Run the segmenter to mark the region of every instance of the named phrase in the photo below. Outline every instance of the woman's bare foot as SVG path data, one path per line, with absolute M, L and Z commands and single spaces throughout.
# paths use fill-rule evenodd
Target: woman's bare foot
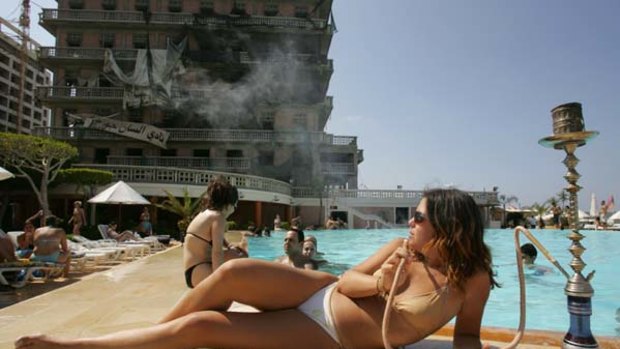
M 76 348 L 80 347 L 74 341 L 70 340 L 64 340 L 56 338 L 46 335 L 34 335 L 30 336 L 25 336 L 18 338 L 15 342 L 15 349 L 51 349 L 72 348 Z

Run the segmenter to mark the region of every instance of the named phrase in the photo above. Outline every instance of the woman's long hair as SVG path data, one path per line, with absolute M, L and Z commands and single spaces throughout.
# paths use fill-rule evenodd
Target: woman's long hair
M 460 289 L 464 288 L 466 280 L 480 270 L 486 271 L 489 275 L 492 287 L 498 286 L 492 268 L 492 259 L 489 247 L 483 242 L 484 227 L 481 212 L 473 198 L 465 192 L 455 189 L 434 189 L 424 192 L 427 206 L 427 216 L 436 232 L 436 237 L 429 244 L 437 248 L 439 256 L 446 264 L 447 268 L 446 272 L 448 283 Z

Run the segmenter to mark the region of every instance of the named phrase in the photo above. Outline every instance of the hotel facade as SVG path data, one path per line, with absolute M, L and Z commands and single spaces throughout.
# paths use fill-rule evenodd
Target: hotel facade
M 352 227 L 402 225 L 419 200 L 420 192 L 399 190 L 389 191 L 357 190 L 358 166 L 363 160 L 363 150 L 358 148 L 357 137 L 328 134 L 324 131 L 333 107 L 333 98 L 326 93 L 335 67 L 328 55 L 335 29 L 330 0 L 265 0 L 245 1 L 223 0 L 57 0 L 58 8 L 42 9 L 38 22 L 56 38 L 55 46 L 40 48 L 40 61 L 54 72 L 54 86 L 38 86 L 37 95 L 53 112 L 52 126 L 35 128 L 34 134 L 67 141 L 79 147 L 79 159 L 73 166 L 109 170 L 154 202 L 165 196 L 162 187 L 181 197 L 186 188 L 194 198 L 203 193 L 209 180 L 216 175 L 225 175 L 240 191 L 241 203 L 231 218 L 244 226 L 251 222 L 269 226 L 277 213 L 287 222 L 299 215 L 304 225 L 321 225 L 327 214 L 338 215 Z M 492 201 L 494 196 L 476 192 L 483 207 Z

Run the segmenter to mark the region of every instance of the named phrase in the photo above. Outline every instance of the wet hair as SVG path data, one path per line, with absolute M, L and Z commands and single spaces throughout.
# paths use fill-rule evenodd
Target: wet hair
M 536 258 L 538 253 L 537 250 L 533 244 L 529 243 L 525 243 L 520 247 L 522 254 L 526 255 L 534 259 Z
M 490 250 L 483 240 L 484 226 L 481 212 L 473 198 L 465 192 L 455 189 L 432 189 L 425 192 L 423 196 L 426 200 L 427 216 L 437 235 L 424 247 L 423 251 L 433 246 L 438 250 L 439 257 L 446 263 L 446 272 L 448 283 L 462 290 L 464 289 L 465 282 L 477 272 L 484 271 L 489 274 L 492 287 L 498 286 L 492 268 L 492 258 Z
M 312 242 L 315 246 L 315 248 L 318 248 L 318 241 L 316 237 L 312 235 L 309 235 L 305 237 L 304 242 L 308 241 Z
M 213 179 L 208 185 L 205 200 L 205 208 L 220 211 L 227 205 L 235 205 L 239 200 L 237 188 L 229 183 L 224 177 L 218 176 Z
M 292 231 L 296 233 L 297 234 L 298 242 L 302 245 L 305 240 L 304 234 L 303 230 L 295 228 L 291 228 L 290 231 Z

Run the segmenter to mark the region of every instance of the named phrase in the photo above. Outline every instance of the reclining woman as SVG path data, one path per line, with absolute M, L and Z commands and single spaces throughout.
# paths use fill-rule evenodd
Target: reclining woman
M 456 316 L 454 348 L 480 348 L 479 336 L 484 307 L 490 291 L 495 284 L 489 250 L 483 241 L 483 227 L 480 212 L 474 200 L 466 193 L 453 189 L 439 189 L 426 192 L 409 224 L 409 236 L 391 241 L 362 263 L 343 274 L 340 278 L 323 272 L 299 269 L 265 261 L 242 259 L 227 262 L 185 295 L 157 325 L 147 328 L 129 330 L 94 338 L 60 339 L 43 335 L 22 337 L 16 341 L 16 348 L 200 348 L 378 348 L 382 347 L 382 321 L 386 293 L 395 293 L 395 300 L 390 317 L 391 323 L 387 331 L 389 341 L 394 347 L 422 340 Z M 249 304 L 265 312 L 259 313 L 237 313 L 225 311 L 233 301 Z M 403 258 L 405 262 L 399 284 L 391 289 L 397 266 Z
M 118 231 L 118 225 L 115 221 L 111 221 L 108 225 L 107 231 L 107 235 L 111 238 L 114 239 L 119 242 L 134 241 L 141 241 L 141 239 L 137 238 L 134 234 L 134 233 L 128 230 L 126 230 L 120 233 Z
M 208 184 L 205 200 L 206 209 L 195 216 L 188 226 L 184 243 L 184 251 L 183 255 L 185 271 L 185 279 L 188 287 L 192 288 L 209 275 L 227 260 L 248 256 L 246 246 L 233 246 L 224 237 L 226 225 L 226 220 L 235 210 L 238 200 L 238 190 L 222 177 L 216 177 Z

